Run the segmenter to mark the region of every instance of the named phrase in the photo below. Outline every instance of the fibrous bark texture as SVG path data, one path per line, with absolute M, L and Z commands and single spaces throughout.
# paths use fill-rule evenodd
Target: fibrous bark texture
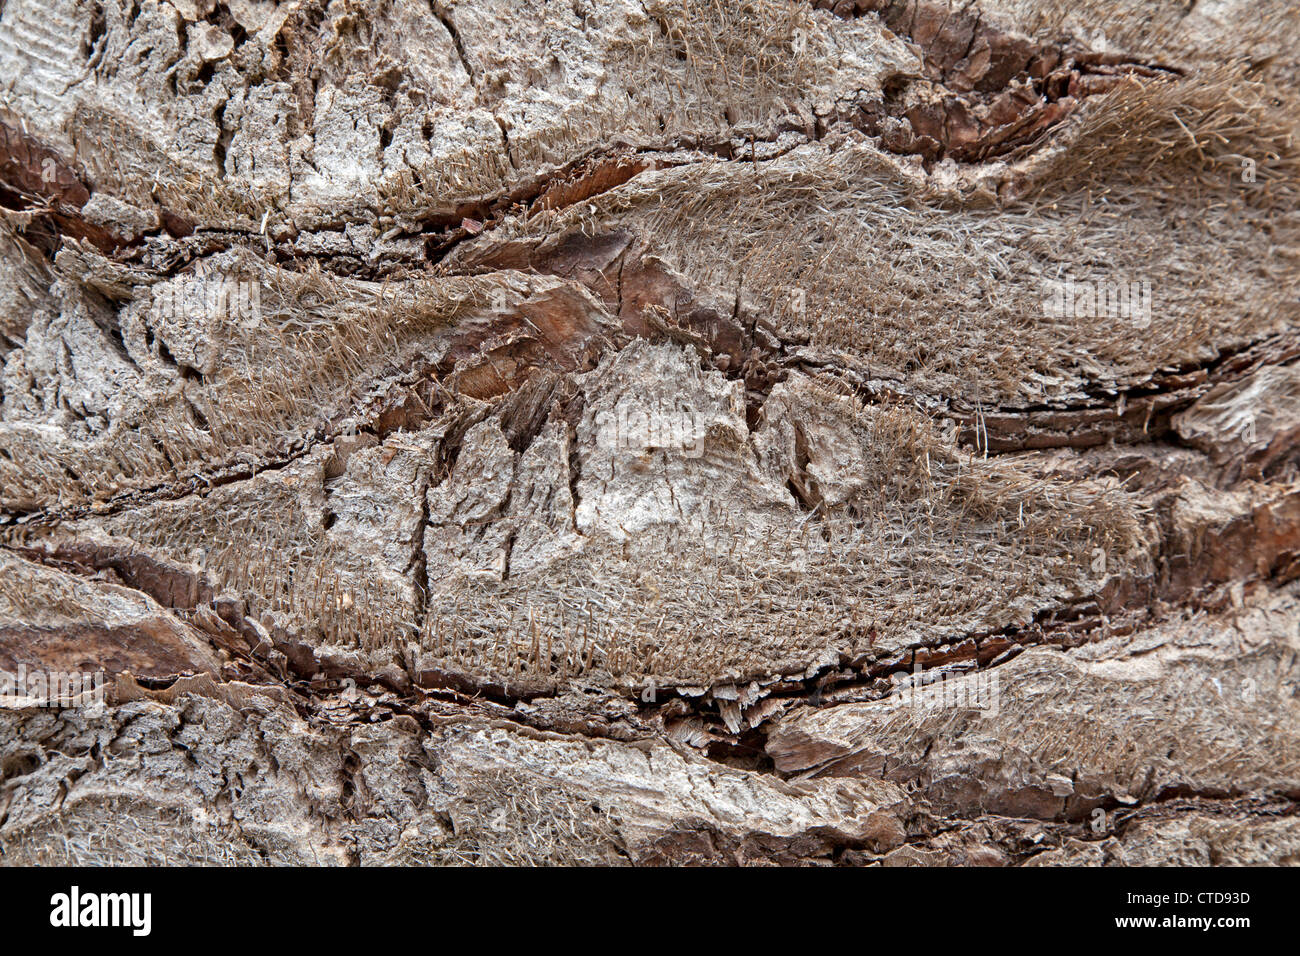
M 0 669 L 9 674 L 104 673 L 104 705 L 9 694 L 0 713 L 0 861 L 407 864 L 411 863 L 1226 864 L 1300 862 L 1300 138 L 1300 12 L 1290 0 L 546 0 L 0 0 Z

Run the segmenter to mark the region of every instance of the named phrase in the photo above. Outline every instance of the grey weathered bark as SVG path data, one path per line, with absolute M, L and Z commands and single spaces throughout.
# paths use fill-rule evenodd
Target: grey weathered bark
M 32 693 L 0 710 L 0 857 L 4 862 L 539 863 L 1278 863 L 1300 859 L 1300 584 L 1300 338 L 1297 98 L 1300 14 L 1287 0 L 983 0 L 979 6 L 935 0 L 589 0 L 521 5 L 500 0 L 0 0 L 0 671 L 107 674 L 106 706 L 42 706 Z

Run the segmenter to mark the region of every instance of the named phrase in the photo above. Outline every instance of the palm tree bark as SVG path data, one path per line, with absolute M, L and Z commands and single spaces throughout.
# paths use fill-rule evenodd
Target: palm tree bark
M 584 0 L 519 8 L 506 1 L 0 0 L 0 422 L 0 845 L 3 862 L 1108 864 L 1279 863 L 1299 853 L 1300 448 L 1299 141 L 1295 131 L 1300 14 L 1284 0 L 1220 3 L 891 0 Z M 102 691 L 58 700 L 50 681 L 101 675 Z

